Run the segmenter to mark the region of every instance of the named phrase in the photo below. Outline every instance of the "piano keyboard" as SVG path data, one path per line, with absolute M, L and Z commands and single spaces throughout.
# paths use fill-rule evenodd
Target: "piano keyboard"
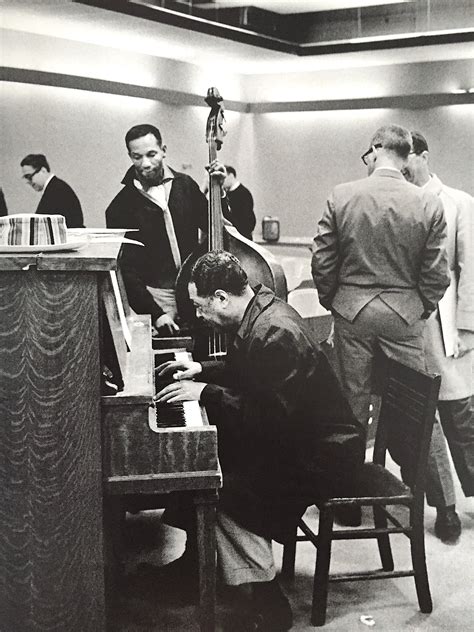
M 203 419 L 200 405 L 198 401 L 195 400 L 169 404 L 165 403 L 156 403 L 154 410 L 154 414 L 150 414 L 149 419 L 149 427 L 154 432 L 158 432 L 164 428 L 199 427 L 203 425 Z M 179 349 L 177 350 L 168 350 L 163 353 L 159 352 L 155 352 L 155 366 L 168 361 L 192 360 L 191 354 L 185 350 Z M 172 379 L 159 377 L 155 379 L 156 392 L 157 392 L 174 381 Z

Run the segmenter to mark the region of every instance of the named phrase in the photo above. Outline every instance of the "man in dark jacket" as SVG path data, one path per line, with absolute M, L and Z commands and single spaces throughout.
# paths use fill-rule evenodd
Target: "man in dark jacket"
M 255 227 L 256 222 L 253 197 L 250 191 L 238 180 L 235 168 L 230 165 L 225 165 L 226 173 L 226 178 L 224 182 L 224 189 L 226 190 L 230 208 L 228 212 L 225 216 L 243 236 L 252 241 L 252 233 Z
M 295 310 L 279 299 L 266 286 L 250 287 L 245 273 L 234 255 L 221 251 L 213 251 L 198 259 L 192 272 L 189 292 L 198 316 L 216 328 L 234 335 L 225 362 L 165 363 L 159 370 L 160 374 L 173 374 L 176 380 L 155 396 L 158 403 L 198 400 L 205 405 L 211 423 L 217 425 L 219 456 L 225 482 L 219 500 L 217 538 L 219 569 L 224 582 L 231 585 L 251 584 L 253 588 L 255 615 L 261 626 L 247 629 L 279 631 L 291 628 L 291 610 L 276 581 L 270 540 L 285 541 L 305 510 L 315 499 L 345 493 L 364 459 L 365 431 L 354 417 L 325 356 L 307 332 L 304 322 Z
M 154 325 L 163 335 L 175 335 L 179 330 L 174 288 L 182 262 L 198 247 L 199 229 L 207 232 L 207 201 L 196 182 L 187 175 L 173 170 L 165 164 L 166 150 L 159 129 L 147 123 L 132 127 L 126 134 L 125 141 L 132 165 L 121 182 L 124 186 L 106 210 L 107 227 L 137 229 L 130 237 L 144 244 L 144 248 L 128 244 L 124 245 L 120 264 L 130 305 L 137 313 L 150 314 Z M 225 167 L 216 161 L 209 169 L 210 175 L 218 177 L 221 185 L 225 177 Z
M 65 216 L 67 228 L 83 228 L 83 216 L 80 202 L 77 196 L 73 190 L 68 184 L 51 173 L 49 164 L 46 158 L 43 154 L 29 154 L 20 163 L 25 181 L 36 191 L 42 193 L 41 198 L 36 211 L 37 214 L 57 214 Z

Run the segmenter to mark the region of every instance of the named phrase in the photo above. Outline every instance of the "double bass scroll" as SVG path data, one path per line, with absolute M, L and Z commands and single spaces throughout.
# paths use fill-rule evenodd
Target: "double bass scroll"
M 193 265 L 200 256 L 212 250 L 223 249 L 231 253 L 238 258 L 248 277 L 251 286 L 262 284 L 272 289 L 279 298 L 287 301 L 287 285 L 285 276 L 281 266 L 269 251 L 242 236 L 232 225 L 225 224 L 221 208 L 221 187 L 214 177 L 209 176 L 208 233 L 207 240 L 194 252 L 185 261 L 179 273 L 176 286 L 176 296 L 179 315 L 182 320 L 190 324 L 191 330 L 197 326 L 194 310 L 188 294 L 188 285 Z M 211 109 L 207 120 L 206 131 L 206 140 L 208 144 L 209 156 L 209 164 L 217 158 L 217 153 L 222 146 L 225 133 L 223 100 L 217 88 L 209 88 L 205 100 Z

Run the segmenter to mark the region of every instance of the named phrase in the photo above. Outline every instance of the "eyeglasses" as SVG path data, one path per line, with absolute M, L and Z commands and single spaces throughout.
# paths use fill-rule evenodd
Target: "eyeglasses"
M 361 159 L 366 166 L 367 164 L 367 157 L 372 153 L 374 149 L 377 149 L 382 147 L 382 144 L 378 143 L 376 144 L 371 146 L 361 157 Z
M 42 168 L 37 168 L 37 169 L 30 173 L 23 174 L 23 176 L 22 176 L 27 182 L 31 183 L 34 175 L 36 175 L 41 169 Z

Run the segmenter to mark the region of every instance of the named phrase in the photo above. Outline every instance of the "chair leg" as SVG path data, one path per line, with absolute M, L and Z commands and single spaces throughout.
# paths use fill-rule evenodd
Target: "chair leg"
M 387 534 L 377 536 L 378 545 L 383 571 L 394 571 L 394 565 L 390 542 L 389 535 Z M 374 505 L 373 508 L 374 524 L 376 528 L 387 528 L 387 519 L 382 509 L 378 506 Z
M 284 545 L 283 552 L 281 575 L 287 579 L 293 579 L 295 575 L 295 563 L 296 549 L 297 539 L 296 541 L 298 527 L 296 526 L 293 532 Z
M 411 542 L 411 552 L 413 568 L 415 573 L 415 583 L 418 601 L 421 612 L 426 613 L 432 612 L 433 607 L 429 584 L 426 562 L 424 534 L 424 527 L 423 510 L 419 511 L 412 509 L 410 512 L 410 519 L 412 527 Z
M 311 623 L 315 626 L 324 626 L 326 619 L 326 615 L 328 588 L 328 581 L 330 562 L 334 514 L 332 508 L 320 508 L 316 563 L 314 580 Z

